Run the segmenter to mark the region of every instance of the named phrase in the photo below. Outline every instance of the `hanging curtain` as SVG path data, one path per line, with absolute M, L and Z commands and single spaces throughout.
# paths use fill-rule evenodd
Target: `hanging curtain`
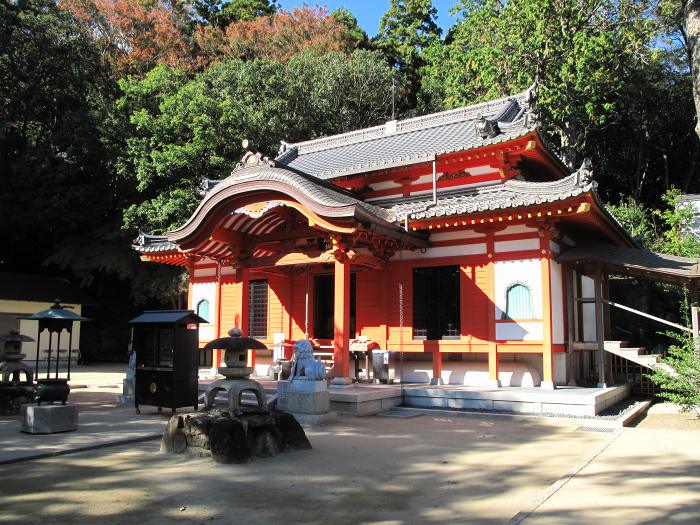
M 529 287 L 523 284 L 518 283 L 511 286 L 507 289 L 505 319 L 530 319 L 533 317 L 532 312 L 531 300 Z

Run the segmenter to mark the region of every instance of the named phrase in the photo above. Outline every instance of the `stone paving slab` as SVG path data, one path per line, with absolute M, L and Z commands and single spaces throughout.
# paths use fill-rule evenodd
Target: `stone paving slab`
M 74 391 L 69 398 L 71 402 L 78 404 L 80 408 L 78 430 L 51 434 L 29 434 L 20 432 L 21 427 L 20 416 L 0 416 L 0 464 L 40 456 L 64 453 L 72 450 L 102 446 L 160 435 L 170 416 L 169 411 L 158 413 L 156 408 L 145 407 L 140 416 L 136 415 L 133 407 L 124 407 L 115 402 L 117 391 L 106 392 L 84 391 Z

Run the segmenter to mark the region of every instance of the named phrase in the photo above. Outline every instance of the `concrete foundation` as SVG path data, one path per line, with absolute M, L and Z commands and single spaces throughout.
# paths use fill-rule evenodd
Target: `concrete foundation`
M 78 430 L 78 407 L 76 404 L 68 403 L 64 405 L 57 404 L 55 405 L 47 405 L 25 404 L 21 406 L 21 431 L 33 434 L 48 434 Z
M 629 385 L 622 385 L 599 389 L 563 387 L 559 387 L 555 390 L 548 390 L 540 388 L 496 388 L 490 389 L 463 387 L 446 387 L 406 386 L 404 390 L 404 405 L 425 408 L 440 408 L 506 411 L 520 413 L 571 416 L 595 416 L 607 408 L 614 405 L 629 396 Z

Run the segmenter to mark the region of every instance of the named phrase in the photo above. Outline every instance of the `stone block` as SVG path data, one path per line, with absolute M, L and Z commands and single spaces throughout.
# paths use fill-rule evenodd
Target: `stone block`
M 286 410 L 287 404 L 287 396 L 291 381 L 287 380 L 278 380 L 277 385 L 277 403 L 276 405 L 278 410 Z
M 124 379 L 123 382 L 123 390 L 122 395 L 125 396 L 131 396 L 131 397 L 135 396 L 135 379 Z
M 289 382 L 289 392 L 328 392 L 328 387 L 326 380 L 319 380 L 295 379 Z
M 311 392 L 295 391 L 291 387 L 287 393 L 286 406 L 286 410 L 295 414 L 321 414 L 329 412 L 330 408 L 330 396 L 327 390 L 323 391 Z
M 53 405 L 46 405 L 24 404 L 21 408 L 21 431 L 33 434 L 46 434 L 78 430 L 78 406 L 72 403 L 68 403 L 64 405 L 57 404 Z

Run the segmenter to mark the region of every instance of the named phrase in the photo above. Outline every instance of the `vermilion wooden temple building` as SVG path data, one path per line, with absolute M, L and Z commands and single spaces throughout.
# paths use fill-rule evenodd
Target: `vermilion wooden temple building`
M 491 385 L 527 382 L 547 388 L 568 382 L 580 372 L 572 353 L 573 341 L 596 341 L 596 315 L 580 297 L 593 296 L 594 281 L 558 259 L 561 251 L 594 243 L 633 248 L 637 246 L 598 200 L 589 162 L 571 174 L 544 141 L 535 120 L 533 94 L 529 91 L 516 96 L 295 144 L 284 143 L 274 161 L 249 152 L 224 181 L 204 181 L 204 199 L 184 226 L 163 236 L 141 235 L 134 247 L 144 260 L 186 267 L 190 275 L 189 304 L 211 323 L 201 328 L 202 345 L 235 325 L 271 346 L 274 340 L 310 338 L 322 348 L 332 348 L 335 382 L 348 382 L 353 372 L 349 352 L 350 340 L 364 336 L 379 348 L 402 352 L 403 380 L 465 384 L 478 375 Z

